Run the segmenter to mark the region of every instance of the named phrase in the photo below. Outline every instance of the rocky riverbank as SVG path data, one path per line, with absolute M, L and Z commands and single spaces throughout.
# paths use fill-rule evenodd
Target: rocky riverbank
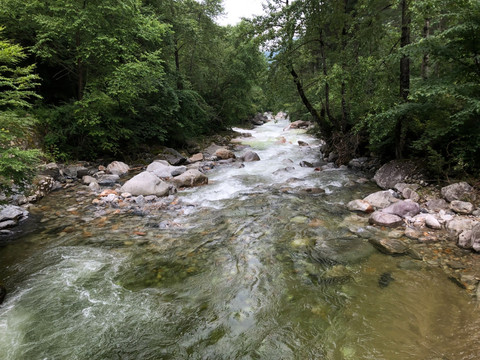
M 393 256 L 407 255 L 416 260 L 420 260 L 429 265 L 441 267 L 454 282 L 471 293 L 480 296 L 480 255 L 476 252 L 480 252 L 480 210 L 478 206 L 478 195 L 476 190 L 466 182 L 459 182 L 443 187 L 427 184 L 422 178 L 420 170 L 413 162 L 392 161 L 378 170 L 373 179 L 382 190 L 371 194 L 362 199 L 356 199 L 346 204 L 349 210 L 360 215 L 356 220 L 377 231 L 377 235 L 369 240 L 379 251 Z M 359 228 L 355 228 L 351 231 L 359 231 Z

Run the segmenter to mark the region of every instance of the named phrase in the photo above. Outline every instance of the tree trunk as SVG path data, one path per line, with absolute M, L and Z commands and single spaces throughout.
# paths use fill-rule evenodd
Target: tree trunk
M 410 90 L 410 58 L 404 54 L 400 61 L 400 95 L 404 102 L 408 102 L 408 97 Z M 410 34 L 411 16 L 409 6 L 409 0 L 402 0 L 401 5 L 402 14 L 401 25 L 401 48 L 403 48 L 410 44 Z M 397 121 L 395 132 L 395 154 L 398 159 L 402 159 L 405 146 L 406 136 L 405 124 L 406 122 L 406 116 L 402 116 Z
M 177 90 L 183 90 L 183 83 L 181 77 L 180 69 L 180 65 L 179 52 L 180 50 L 178 46 L 178 41 L 175 37 L 174 44 L 174 56 L 175 60 L 176 74 Z
M 80 45 L 80 37 L 79 30 L 78 32 L 77 30 L 75 42 L 76 40 L 76 46 L 78 59 L 77 60 L 77 100 L 81 101 L 83 97 L 84 87 L 84 68 L 82 59 L 80 57 L 78 49 L 79 49 Z
M 330 106 L 330 86 L 328 81 L 326 80 L 328 75 L 327 63 L 326 59 L 325 48 L 325 44 L 323 38 L 323 32 L 324 31 L 320 30 L 320 51 L 322 63 L 322 66 L 323 74 L 325 78 L 325 87 L 324 91 L 325 103 L 325 111 L 327 115 L 328 118 L 332 124 L 336 124 L 336 122 L 331 113 Z
M 428 78 L 429 68 L 429 54 L 425 53 L 422 60 L 421 71 L 421 75 L 424 80 Z M 430 19 L 426 17 L 423 30 L 423 35 L 424 39 L 427 39 L 430 35 Z

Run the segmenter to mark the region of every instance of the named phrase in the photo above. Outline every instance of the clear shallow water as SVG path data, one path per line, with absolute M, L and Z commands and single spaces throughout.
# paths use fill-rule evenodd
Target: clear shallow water
M 246 139 L 263 160 L 240 169 L 222 167 L 209 174 L 212 185 L 183 192 L 181 197 L 188 206 L 177 212 L 155 212 L 146 216 L 121 213 L 113 209 L 104 214 L 91 205 L 91 198 L 76 194 L 74 190 L 56 193 L 39 204 L 38 212 L 46 213 L 37 231 L 0 250 L 0 276 L 10 291 L 5 303 L 0 308 L 0 359 L 433 359 L 478 359 L 480 355 L 480 323 L 475 302 L 440 271 L 404 257 L 394 258 L 378 254 L 364 237 L 384 235 L 367 228 L 364 220 L 349 214 L 343 204 L 372 190 L 373 186 L 351 183 L 358 175 L 342 170 L 319 172 L 297 166 L 300 160 L 315 161 L 318 152 L 313 139 L 299 131 L 282 131 L 286 122 L 268 124 L 252 131 L 254 137 Z M 378 285 L 383 273 L 394 278 L 385 288 Z M 315 195 L 305 192 L 306 188 L 323 188 L 328 193 Z M 301 148 L 296 144 L 299 139 L 312 144 L 312 148 Z M 288 166 L 296 167 L 290 172 L 272 173 Z M 277 141 L 283 136 L 286 143 Z

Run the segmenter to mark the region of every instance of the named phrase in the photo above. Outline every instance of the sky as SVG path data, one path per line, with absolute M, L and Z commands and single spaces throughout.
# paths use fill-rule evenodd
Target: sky
M 224 0 L 224 6 L 226 15 L 217 19 L 217 22 L 221 25 L 234 25 L 238 23 L 242 17 L 251 17 L 254 15 L 260 15 L 263 11 L 262 4 L 263 0 Z

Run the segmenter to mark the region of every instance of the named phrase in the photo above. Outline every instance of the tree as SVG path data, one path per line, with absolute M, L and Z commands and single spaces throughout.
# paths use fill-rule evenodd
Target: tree
M 35 174 L 35 165 L 40 154 L 39 150 L 24 149 L 23 143 L 33 123 L 31 116 L 23 110 L 30 108 L 29 100 L 38 96 L 33 90 L 38 84 L 38 77 L 33 74 L 34 66 L 19 66 L 20 62 L 27 57 L 22 47 L 4 39 L 2 35 L 3 30 L 0 26 L 0 90 L 0 145 L 0 190 L 7 191 L 13 183 L 23 187 L 24 181 L 28 180 Z

